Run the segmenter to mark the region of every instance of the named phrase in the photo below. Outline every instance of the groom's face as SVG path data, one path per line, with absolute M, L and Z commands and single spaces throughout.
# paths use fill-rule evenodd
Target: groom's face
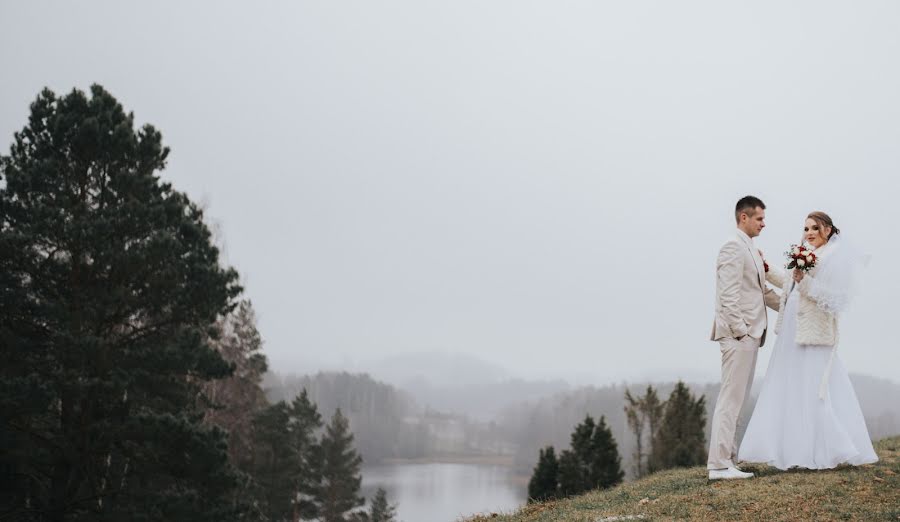
M 751 238 L 759 236 L 763 228 L 765 228 L 765 210 L 757 206 L 753 211 L 741 214 L 741 229 Z

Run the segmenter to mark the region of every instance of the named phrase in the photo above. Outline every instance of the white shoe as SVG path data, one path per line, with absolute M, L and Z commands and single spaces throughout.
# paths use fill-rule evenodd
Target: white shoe
M 709 470 L 709 480 L 721 480 L 744 479 L 750 478 L 754 476 L 754 473 L 742 472 L 734 466 L 723 469 L 717 469 Z

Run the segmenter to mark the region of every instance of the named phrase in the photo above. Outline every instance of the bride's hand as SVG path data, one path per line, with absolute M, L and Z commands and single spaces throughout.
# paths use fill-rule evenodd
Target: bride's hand
M 804 273 L 803 271 L 798 269 L 794 269 L 793 274 L 793 278 L 794 282 L 798 283 L 801 282 L 804 277 Z

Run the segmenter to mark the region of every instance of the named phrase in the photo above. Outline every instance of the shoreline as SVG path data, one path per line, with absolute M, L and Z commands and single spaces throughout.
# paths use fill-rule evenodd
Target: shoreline
M 460 464 L 489 465 L 513 468 L 514 457 L 510 455 L 467 456 L 459 455 L 438 455 L 418 458 L 389 458 L 383 460 L 372 466 L 385 465 L 424 464 Z

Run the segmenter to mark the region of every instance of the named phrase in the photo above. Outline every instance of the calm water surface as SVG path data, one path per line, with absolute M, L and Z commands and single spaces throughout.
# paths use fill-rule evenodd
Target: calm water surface
M 362 494 L 370 500 L 379 486 L 385 489 L 392 504 L 398 504 L 398 518 L 403 522 L 453 522 L 465 516 L 481 513 L 512 510 L 524 504 L 527 498 L 527 487 L 520 478 L 516 478 L 509 467 L 493 465 L 477 464 L 426 463 L 422 464 L 395 464 L 363 467 Z

